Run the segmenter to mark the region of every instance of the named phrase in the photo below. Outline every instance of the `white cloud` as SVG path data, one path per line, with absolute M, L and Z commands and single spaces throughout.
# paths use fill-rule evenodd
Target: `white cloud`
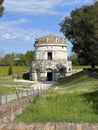
M 13 13 L 17 12 L 18 13 L 23 13 L 36 15 L 37 14 L 48 14 L 46 13 L 50 14 L 54 14 L 59 13 L 53 9 L 62 2 L 60 1 L 62 0 L 42 0 L 44 1 L 38 0 L 27 0 L 29 1 L 23 0 L 19 1 L 15 0 L 6 0 L 4 4 L 4 5 L 6 9 L 6 11 L 9 11 Z
M 69 6 L 77 4 L 89 4 L 93 3 L 93 0 L 64 0 L 66 1 L 62 0 L 63 2 L 62 6 Z
M 10 11 L 12 13 L 21 13 L 34 15 L 45 14 L 51 15 L 56 14 L 60 14 L 61 12 L 60 13 L 56 7 L 68 6 L 71 5 L 79 4 L 83 3 L 81 4 L 91 3 L 94 1 L 92 0 L 27 0 L 29 1 L 23 0 L 19 1 L 15 0 L 6 0 L 4 3 L 4 4 L 6 11 Z
M 10 35 L 12 34 L 6 33 L 4 35 L 3 33 L 1 37 L 4 39 L 9 40 L 14 38 Z
M 22 43 L 28 43 L 26 42 L 30 43 L 34 43 L 33 42 L 37 36 L 38 38 L 39 36 L 48 34 L 49 32 L 44 31 L 37 29 L 33 29 L 27 28 L 29 29 L 24 29 L 24 28 L 20 26 L 19 28 L 19 24 L 20 25 L 24 23 L 24 24 L 30 21 L 25 19 L 21 18 L 23 19 L 20 19 L 15 21 L 11 21 L 1 22 L 0 20 L 0 30 L 3 30 L 1 31 L 0 32 L 0 41 L 5 41 L 10 40 L 14 42 L 12 43 L 17 42 L 18 42 L 18 41 Z

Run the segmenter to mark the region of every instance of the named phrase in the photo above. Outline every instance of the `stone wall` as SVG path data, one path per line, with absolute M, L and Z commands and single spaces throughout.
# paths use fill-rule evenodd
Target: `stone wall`
M 21 114 L 19 113 L 23 113 L 22 112 L 29 102 L 33 101 L 36 95 L 32 95 L 27 97 L 26 97 L 20 100 L 19 100 L 9 103 L 0 106 L 0 130 L 98 130 L 98 123 L 91 124 L 89 123 L 14 123 L 12 122 L 16 115 Z M 39 94 L 38 92 L 37 94 Z M 10 123 L 7 123 L 8 122 Z
M 19 100 L 13 101 L 13 102 L 2 105 L 0 105 L 0 123 L 13 121 L 13 120 L 15 117 L 17 115 L 21 113 L 22 113 L 22 112 L 24 109 L 29 103 L 30 102 L 34 100 L 35 95 L 30 95 L 32 96 L 28 96 Z
M 40 89 L 39 91 L 39 88 L 36 92 L 36 94 L 34 91 L 33 95 L 27 96 L 22 98 L 18 100 L 13 101 L 9 103 L 3 104 L 5 105 L 0 105 L 0 123 L 4 123 L 13 121 L 16 115 L 21 114 L 25 108 L 29 103 L 34 101 L 34 100 L 37 95 L 40 95 L 46 91 L 50 89 L 53 89 L 54 87 L 54 85 L 52 85 L 51 88 L 45 89 L 44 90 Z
M 86 123 L 82 124 L 74 123 L 2 123 L 4 124 L 0 124 L 0 130 L 98 130 L 98 124 L 92 124 Z

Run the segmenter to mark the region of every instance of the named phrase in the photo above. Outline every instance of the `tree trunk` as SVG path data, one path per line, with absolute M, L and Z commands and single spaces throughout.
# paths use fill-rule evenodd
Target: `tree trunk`
M 95 68 L 95 64 L 92 63 L 91 65 L 91 69 L 94 70 Z

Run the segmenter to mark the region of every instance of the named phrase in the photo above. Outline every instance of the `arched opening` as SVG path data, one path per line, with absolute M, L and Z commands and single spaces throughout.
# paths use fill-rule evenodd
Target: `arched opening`
M 47 81 L 52 81 L 53 79 L 53 74 L 52 69 L 47 69 Z

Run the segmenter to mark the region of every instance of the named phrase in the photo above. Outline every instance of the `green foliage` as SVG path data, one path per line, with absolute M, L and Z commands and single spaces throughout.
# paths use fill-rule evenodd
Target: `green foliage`
M 23 112 L 22 114 L 17 116 L 15 119 L 16 122 L 82 122 L 97 123 L 98 121 L 98 109 L 97 111 L 98 105 L 98 90 L 97 83 L 98 85 L 98 80 L 88 76 L 88 75 L 83 72 L 79 72 L 81 73 L 76 74 L 73 76 L 69 77 L 64 81 L 59 83 L 56 89 L 47 91 L 46 93 L 40 96 L 39 95 L 35 98 L 34 102 L 31 102 Z
M 72 60 L 72 65 L 76 66 L 79 65 L 76 54 L 74 53 L 72 53 L 68 58 L 71 62 Z
M 22 66 L 26 65 L 25 62 L 25 55 L 20 53 L 16 54 L 14 54 L 14 64 L 17 66 Z
M 28 51 L 24 54 L 20 53 L 16 53 L 6 54 L 3 59 L 3 62 L 4 64 L 10 66 L 8 65 L 13 66 L 19 66 L 30 65 L 30 64 L 34 57 L 34 51 Z
M 9 75 L 13 74 L 12 67 L 11 65 L 8 70 L 8 75 Z
M 31 62 L 34 58 L 34 51 L 27 51 L 25 55 L 26 63 L 26 65 L 30 65 Z
M 29 72 L 25 73 L 23 73 L 23 79 L 27 79 L 26 80 L 28 79 L 29 81 L 30 77 Z
M 73 51 L 77 54 L 78 60 L 82 65 L 88 64 L 86 65 L 92 65 L 92 67 L 93 67 L 98 64 L 98 59 L 97 61 L 98 53 L 98 2 L 97 2 L 92 6 L 84 6 L 71 12 L 70 17 L 65 17 L 65 18 L 60 25 L 61 26 L 61 30 L 68 40 L 70 40 L 73 45 Z
M 14 62 L 15 56 L 15 54 L 13 53 L 9 54 L 6 54 L 3 60 L 5 65 L 11 65 L 9 66 L 15 65 L 15 60 Z
M 0 16 L 2 16 L 4 9 L 5 8 L 1 5 L 3 4 L 4 0 L 0 0 Z

